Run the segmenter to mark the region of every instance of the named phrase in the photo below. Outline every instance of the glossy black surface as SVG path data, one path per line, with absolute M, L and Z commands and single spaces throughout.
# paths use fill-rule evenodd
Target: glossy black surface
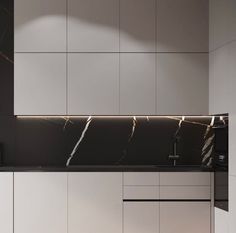
M 16 172 L 87 172 L 85 171 L 92 172 L 98 172 L 96 171 L 105 172 L 133 172 L 137 171 L 140 172 L 210 172 L 214 170 L 211 168 L 202 167 L 196 166 L 178 166 L 174 167 L 168 166 L 116 166 L 118 165 L 113 166 L 109 166 L 105 165 L 107 166 L 81 166 L 59 167 L 29 167 L 31 166 L 23 167 L 0 167 L 0 172 L 9 172 L 7 171 Z
M 69 165 L 83 165 L 88 166 L 105 165 L 109 166 L 120 165 L 148 165 L 169 166 L 173 165 L 173 160 L 169 160 L 169 155 L 173 153 L 173 144 L 176 137 L 178 137 L 177 153 L 180 157 L 176 162 L 177 165 L 186 166 L 211 166 L 212 153 L 211 148 L 213 147 L 212 130 L 209 125 L 211 121 L 212 117 L 185 117 L 183 122 L 182 117 L 136 117 L 134 122 L 134 117 L 111 117 L 113 118 L 92 117 L 90 124 L 84 133 L 89 117 L 67 118 L 60 117 L 54 118 L 19 118 L 7 116 L 0 116 L 0 143 L 2 144 L 3 166 L 7 166 L 60 167 L 66 166 L 69 158 L 71 157 Z
M 216 126 L 214 130 L 215 132 L 215 140 L 214 161 L 214 168 L 215 172 L 214 177 L 214 199 L 215 197 L 214 203 L 215 207 L 217 207 L 223 210 L 228 211 L 228 206 L 229 192 L 228 190 L 229 188 L 228 160 L 228 121 L 227 118 L 225 124 L 218 123 L 218 125 L 216 121 Z

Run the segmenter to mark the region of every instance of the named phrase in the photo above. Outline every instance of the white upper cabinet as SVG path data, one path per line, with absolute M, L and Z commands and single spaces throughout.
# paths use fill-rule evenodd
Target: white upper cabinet
M 122 173 L 110 172 L 80 172 L 76 173 L 69 173 L 68 176 L 68 233 L 79 233 L 77 232 L 86 233 L 122 233 Z
M 236 15 L 235 11 L 236 7 L 236 1 L 234 0 L 210 0 L 210 23 L 209 21 L 210 27 L 209 33 L 210 45 L 210 49 L 211 51 L 216 49 L 236 39 Z
M 68 0 L 68 48 L 69 52 L 119 52 L 119 0 Z
M 208 114 L 208 86 L 209 88 L 208 79 L 208 54 L 187 54 L 182 53 L 176 54 L 171 53 L 169 54 L 158 54 L 157 57 L 157 114 L 174 114 L 183 115 L 181 114 L 191 115 Z
M 155 54 L 147 53 L 124 53 L 120 55 L 120 114 L 127 115 L 150 115 L 155 114 L 155 94 L 156 90 L 155 85 L 156 85 L 155 66 Z
M 14 111 L 15 115 L 66 115 L 66 54 L 53 53 L 49 54 L 43 53 L 16 53 L 15 56 L 15 66 L 14 89 Z
M 68 61 L 68 113 L 71 115 L 119 115 L 119 55 L 112 53 L 82 53 L 76 54 L 72 53 L 74 54 L 69 54 Z
M 28 172 L 24 173 L 15 173 L 14 178 L 14 233 L 67 233 L 67 173 L 52 173 L 54 172 L 46 173 L 40 172 L 31 173 Z
M 209 2 L 205 0 L 157 0 L 157 51 L 160 52 L 208 52 L 208 29 Z
M 0 175 L 0 222 L 1 232 L 4 233 L 13 233 L 13 173 L 3 172 L 1 172 Z
M 64 0 L 15 0 L 15 88 L 14 92 L 15 100 L 15 115 L 185 115 L 189 114 L 194 115 L 208 114 L 208 16 L 209 10 L 208 1 L 204 0 Z M 229 16 L 232 28 L 234 20 L 233 15 Z M 216 17 L 213 9 L 210 18 Z M 224 9 L 219 2 L 216 7 Z M 232 0 L 226 0 L 228 5 Z M 215 34 L 222 34 L 219 30 Z
M 15 52 L 66 52 L 66 0 L 14 0 L 15 7 L 14 15 L 15 25 L 15 30 L 14 34 L 15 38 Z
M 156 26 L 156 0 L 120 0 L 120 52 L 155 52 Z

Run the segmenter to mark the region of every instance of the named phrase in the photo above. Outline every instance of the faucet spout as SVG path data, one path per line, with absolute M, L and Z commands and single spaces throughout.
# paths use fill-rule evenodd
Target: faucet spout
M 176 166 L 178 158 L 179 159 L 180 159 L 180 155 L 177 154 L 177 150 L 178 138 L 175 138 L 173 146 L 173 154 L 171 154 L 167 157 L 171 160 L 173 160 L 173 166 Z

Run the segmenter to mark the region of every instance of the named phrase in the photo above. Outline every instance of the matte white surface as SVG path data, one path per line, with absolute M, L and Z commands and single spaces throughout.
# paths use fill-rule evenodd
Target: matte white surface
M 209 233 L 210 231 L 210 202 L 172 202 L 161 202 L 160 205 L 160 233 Z
M 15 52 L 66 52 L 66 0 L 15 0 L 14 3 L 14 17 L 15 25 L 14 29 L 15 45 Z
M 160 52 L 208 52 L 208 18 L 209 12 L 208 1 L 204 0 L 157 0 L 157 51 Z
M 1 230 L 0 231 L 3 233 L 13 233 L 13 173 L 3 172 L 1 172 L 0 175 L 0 226 Z
M 211 187 L 209 186 L 160 186 L 160 199 L 209 199 L 210 201 L 211 197 Z
M 231 109 L 230 105 L 232 104 L 231 99 L 230 91 L 233 86 L 232 87 L 234 77 L 230 76 L 229 50 L 229 46 L 225 46 L 221 48 L 214 51 L 210 53 L 210 77 L 209 81 L 210 85 L 209 92 L 210 99 L 209 97 L 210 103 L 210 114 L 228 113 Z
M 119 51 L 119 0 L 68 0 L 68 12 L 69 16 L 68 21 L 68 48 L 70 52 L 115 52 Z
M 119 115 L 119 54 L 103 54 L 85 53 L 79 54 L 69 54 L 68 57 L 68 111 L 69 115 Z
M 236 176 L 234 176 L 230 175 L 229 178 L 229 232 L 231 233 L 235 233 L 236 227 L 236 194 Z M 235 156 L 234 154 L 230 156 Z
M 233 114 L 234 113 L 230 114 L 229 125 L 229 155 L 230 153 L 229 160 L 229 174 L 232 175 L 236 176 L 236 143 L 236 115 L 235 113 Z
M 128 53 L 120 54 L 120 115 L 146 115 L 155 114 L 155 96 L 156 90 L 155 86 L 156 82 L 155 71 L 155 54 Z
M 124 233 L 159 233 L 159 203 L 157 202 L 125 202 L 124 205 Z
M 124 199 L 159 199 L 159 195 L 160 191 L 159 186 L 124 186 Z
M 210 49 L 211 51 L 215 49 L 223 46 L 227 43 L 233 40 L 236 40 L 236 27 L 235 29 L 236 21 L 236 1 L 234 0 L 210 0 L 210 28 L 209 32 L 210 38 Z
M 236 111 L 234 99 L 236 99 L 236 94 L 235 90 L 236 82 L 235 75 L 236 77 L 236 42 L 232 42 L 210 53 L 210 113 L 230 113 L 229 128 L 229 173 L 236 176 L 236 160 L 234 155 L 236 152 L 236 146 L 235 142 L 236 136 Z
M 122 173 L 110 172 L 112 173 L 104 172 L 95 172 L 87 173 L 80 172 L 76 173 L 69 173 L 68 176 L 68 233 L 76 233 L 80 232 L 85 233 L 122 233 Z
M 120 3 L 120 52 L 155 52 L 156 47 L 155 46 L 156 34 L 155 36 L 156 28 L 156 0 L 121 0 Z
M 161 172 L 160 175 L 160 185 L 178 185 L 182 186 L 187 185 L 198 186 L 196 185 L 202 186 L 207 185 L 205 186 L 210 186 L 211 184 L 211 177 L 209 172 Z
M 33 172 L 28 172 L 26 173 L 15 173 L 14 178 L 14 232 L 17 233 L 67 233 L 67 173 L 53 173 L 39 172 L 41 173 Z
M 123 173 L 124 179 L 124 185 L 138 185 L 142 186 L 146 185 L 151 186 L 159 185 L 159 172 L 125 172 Z
M 208 84 L 209 80 L 208 75 L 208 54 L 194 54 L 173 53 L 169 54 L 158 54 L 157 57 L 157 114 L 170 115 L 168 114 L 179 115 L 191 115 L 208 114 L 208 96 L 209 88 Z
M 222 210 L 218 208 L 214 208 L 215 222 L 215 232 L 213 233 L 229 233 L 229 212 Z
M 15 54 L 15 62 L 14 69 L 15 73 L 14 78 L 14 111 L 15 115 L 66 115 L 66 55 L 58 53 L 51 54 L 47 53 L 31 53 L 29 54 L 25 53 L 23 54 Z

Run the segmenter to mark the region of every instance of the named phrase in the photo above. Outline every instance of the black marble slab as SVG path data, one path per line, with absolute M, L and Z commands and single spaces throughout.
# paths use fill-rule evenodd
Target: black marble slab
M 174 153 L 174 142 L 177 146 L 176 153 L 180 156 L 175 165 L 182 166 L 203 166 L 212 167 L 212 162 L 214 146 L 214 133 L 213 126 L 216 118 L 211 116 L 202 117 L 178 116 L 156 116 L 136 117 L 132 116 L 122 117 L 57 117 L 33 117 L 19 118 L 12 116 L 0 116 L 0 140 L 2 151 L 2 165 L 9 167 L 39 167 L 88 166 L 172 166 L 174 161 L 168 158 Z

